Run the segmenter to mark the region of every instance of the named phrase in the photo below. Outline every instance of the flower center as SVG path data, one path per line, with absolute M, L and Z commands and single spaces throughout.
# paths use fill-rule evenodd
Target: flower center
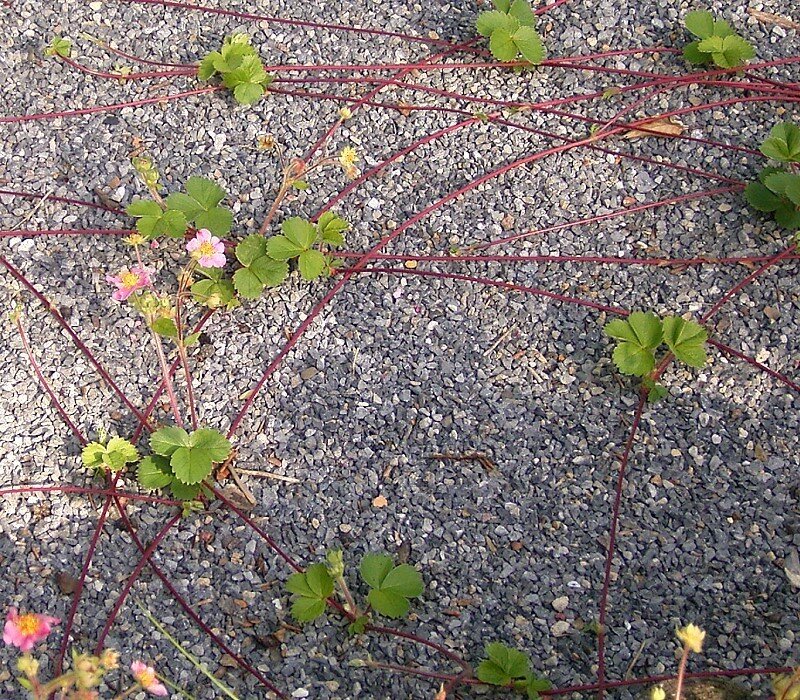
M 22 634 L 28 636 L 35 634 L 39 630 L 40 624 L 35 614 L 25 614 L 18 617 L 16 624 L 17 627 Z
M 124 288 L 133 288 L 139 283 L 140 279 L 138 274 L 131 272 L 123 272 L 120 276 L 120 280 Z
M 140 685 L 146 688 L 153 684 L 155 680 L 155 671 L 148 668 L 143 670 L 138 674 L 136 678 Z
M 198 251 L 201 257 L 210 256 L 216 253 L 214 246 L 211 242 L 206 241 L 200 244 Z

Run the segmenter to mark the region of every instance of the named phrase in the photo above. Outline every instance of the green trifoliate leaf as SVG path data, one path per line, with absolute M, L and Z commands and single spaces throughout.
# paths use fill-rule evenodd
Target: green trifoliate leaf
M 725 37 L 734 35 L 735 32 L 728 22 L 724 20 L 716 20 L 714 23 L 713 34 L 717 36 L 725 38 Z
M 512 0 L 493 0 L 493 3 L 496 9 L 497 10 L 503 13 L 508 13 L 510 9 Z
M 231 446 L 229 441 L 218 431 L 211 429 L 199 429 L 188 435 L 188 440 L 180 436 L 181 441 L 189 443 L 177 447 L 171 454 L 170 463 L 175 477 L 183 483 L 189 485 L 197 484 L 209 476 L 213 468 L 213 463 L 223 462 L 230 454 Z M 171 449 L 172 445 L 166 448 Z
M 143 459 L 140 463 L 137 470 L 137 476 L 139 484 L 144 488 L 148 490 L 153 490 L 165 487 L 172 483 L 173 479 L 173 473 L 168 459 L 159 455 L 151 455 Z
M 737 35 L 730 35 L 723 38 L 723 46 L 721 50 L 712 52 L 712 57 L 716 65 L 723 68 L 730 68 L 739 66 L 755 56 L 755 52 L 752 46 L 745 40 Z
M 800 162 L 800 127 L 790 122 L 784 122 L 773 127 L 769 136 L 760 147 L 761 152 L 768 157 L 783 162 Z
M 371 605 L 378 613 L 394 618 L 402 617 L 407 613 L 409 606 L 409 600 L 422 594 L 424 588 L 420 573 L 410 565 L 404 564 L 395 567 L 391 558 L 385 555 L 371 554 L 365 556 L 360 567 L 361 576 L 371 589 L 368 595 L 368 600 Z
M 334 590 L 334 582 L 324 564 L 319 563 L 309 566 L 305 572 L 293 574 L 287 581 L 286 588 L 293 596 L 292 613 L 296 620 L 303 622 L 310 621 L 321 615 L 324 611 L 326 606 L 326 599 L 332 595 Z
M 775 212 L 776 222 L 783 227 L 792 230 L 800 229 L 800 210 L 791 203 L 783 200 Z
M 258 258 L 265 256 L 267 253 L 267 247 L 266 240 L 261 234 L 252 234 L 240 242 L 237 246 L 235 252 L 236 258 L 242 265 L 247 266 L 251 264 Z
M 284 262 L 272 258 L 267 255 L 267 240 L 259 234 L 253 234 L 242 241 L 236 248 L 236 257 L 245 267 L 235 272 L 233 281 L 238 293 L 246 298 L 253 299 L 258 298 L 266 286 L 276 286 L 282 283 L 288 274 L 288 265 Z
M 201 484 L 186 485 L 177 479 L 173 479 L 169 485 L 172 496 L 177 499 L 185 501 L 192 501 L 197 498 L 201 491 Z M 183 516 L 186 517 L 186 512 Z M 189 510 L 194 510 L 194 508 Z
M 712 59 L 710 54 L 700 51 L 699 46 L 699 40 L 686 45 L 683 50 L 683 55 L 685 59 L 694 64 L 701 65 L 710 62 Z
M 162 317 L 155 320 L 152 324 L 152 328 L 159 336 L 170 338 L 177 338 L 178 334 L 177 326 L 172 318 Z
M 85 467 L 96 469 L 106 469 L 116 472 L 124 468 L 126 464 L 136 462 L 139 458 L 138 452 L 132 442 L 120 437 L 113 437 L 106 445 L 96 442 L 88 444 L 82 451 L 82 461 Z
M 248 82 L 243 82 L 236 85 L 233 89 L 233 95 L 237 102 L 244 105 L 249 105 L 258 101 L 265 94 L 265 89 L 261 84 Z
M 186 220 L 194 223 L 197 228 L 205 228 L 211 231 L 214 235 L 224 236 L 231 230 L 233 218 L 230 211 L 218 205 L 226 195 L 225 190 L 212 181 L 198 176 L 191 176 L 186 183 L 186 194 L 180 193 L 172 193 L 166 199 L 167 210 L 182 213 Z
M 211 309 L 226 307 L 230 308 L 238 304 L 235 298 L 235 290 L 233 285 L 229 280 L 221 279 L 206 279 L 200 280 L 194 283 L 191 288 L 192 295 L 196 302 L 205 306 Z
M 136 199 L 127 207 L 126 212 L 131 216 L 137 219 L 136 227 L 139 232 L 148 239 L 152 240 L 161 235 L 165 235 L 169 237 L 179 237 L 183 236 L 188 226 L 187 218 L 181 211 L 163 211 L 155 201 L 142 199 Z
M 150 442 L 151 448 L 156 454 L 169 457 L 179 448 L 188 446 L 190 443 L 189 435 L 185 429 L 175 426 L 169 426 L 160 429 L 152 433 L 150 437 Z
M 285 237 L 304 250 L 310 248 L 316 240 L 316 232 L 314 226 L 306 220 L 299 217 L 291 217 L 282 223 L 282 231 Z
M 677 359 L 692 367 L 703 367 L 706 363 L 705 345 L 708 335 L 706 329 L 693 321 L 688 321 L 679 317 L 670 316 L 663 319 L 664 340 Z
M 525 689 L 527 693 L 528 700 L 535 700 L 540 697 L 540 693 L 549 689 L 552 688 L 552 684 L 546 679 L 538 677 L 535 673 L 531 672 L 526 681 Z
M 55 36 L 45 51 L 45 56 L 60 56 L 63 58 L 69 58 L 71 54 L 71 41 L 67 38 Z
M 707 11 L 695 11 L 687 13 L 685 20 L 685 25 L 688 31 L 700 39 L 705 39 L 713 35 L 715 23 L 712 14 Z
M 500 643 L 490 643 L 485 646 L 486 658 L 477 666 L 476 673 L 478 679 L 487 684 L 502 686 L 506 686 L 518 679 L 526 677 L 530 669 L 530 662 L 528 657 L 521 652 Z

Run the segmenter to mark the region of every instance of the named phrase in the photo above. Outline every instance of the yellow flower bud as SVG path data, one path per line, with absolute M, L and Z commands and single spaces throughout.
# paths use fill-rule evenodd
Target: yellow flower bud
M 39 662 L 29 654 L 24 654 L 17 660 L 17 669 L 28 678 L 33 678 L 37 677 L 39 670 Z
M 666 700 L 666 693 L 661 686 L 654 686 L 650 692 L 650 700 Z
M 344 121 L 352 118 L 352 112 L 350 108 L 346 107 L 342 107 L 339 111 L 339 115 L 340 119 Z
M 679 640 L 683 643 L 685 647 L 695 653 L 701 653 L 703 644 L 706 634 L 706 632 L 699 627 L 693 624 L 689 624 L 684 627 L 676 630 L 676 634 Z

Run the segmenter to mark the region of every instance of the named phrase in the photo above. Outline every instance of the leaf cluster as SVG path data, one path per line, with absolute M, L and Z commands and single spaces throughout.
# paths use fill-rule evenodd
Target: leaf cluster
M 147 240 L 153 240 L 161 235 L 177 238 L 183 237 L 190 225 L 198 229 L 207 229 L 217 236 L 224 236 L 231 230 L 233 219 L 231 211 L 219 204 L 226 196 L 225 190 L 209 179 L 193 175 L 186 181 L 185 192 L 175 192 L 166 197 L 163 206 L 153 199 L 136 199 L 127 207 L 126 212 L 136 219 L 136 228 Z
M 749 183 L 745 191 L 746 200 L 754 208 L 763 212 L 772 212 L 778 224 L 783 227 L 794 230 L 800 229 L 800 174 L 777 167 L 766 167 L 759 173 L 758 182 Z M 768 138 L 760 146 L 761 152 L 768 157 L 779 162 L 794 164 L 800 163 L 800 127 L 792 123 L 786 122 L 773 127 Z
M 223 85 L 232 92 L 237 102 L 248 105 L 258 101 L 265 93 L 268 86 L 273 79 L 266 71 L 256 51 L 251 45 L 249 36 L 240 33 L 226 37 L 219 51 L 213 51 L 203 58 L 198 69 L 198 78 L 205 81 L 217 75 L 221 78 Z
M 58 36 L 54 36 L 50 44 L 45 50 L 45 56 L 59 56 L 63 58 L 69 58 L 71 54 L 72 43 L 70 39 Z
M 223 307 L 229 310 L 240 305 L 236 297 L 236 291 L 232 282 L 223 277 L 223 271 L 218 268 L 197 268 L 197 273 L 203 277 L 192 284 L 190 291 L 195 302 L 211 309 L 215 309 Z
M 83 465 L 98 472 L 109 470 L 115 472 L 122 470 L 126 464 L 138 461 L 139 455 L 134 445 L 129 441 L 120 437 L 113 437 L 105 445 L 101 442 L 91 442 L 83 448 L 81 456 Z
M 421 596 L 424 587 L 420 573 L 413 566 L 406 564 L 395 565 L 391 557 L 383 554 L 368 554 L 363 557 L 359 570 L 361 577 L 368 587 L 367 601 L 374 612 L 393 618 L 399 618 L 408 614 L 410 599 Z M 305 572 L 293 574 L 287 581 L 286 588 L 292 595 L 292 614 L 297 621 L 304 622 L 314 620 L 324 612 L 327 599 L 333 596 L 337 581 L 343 586 L 344 567 L 340 555 L 327 557 L 328 564 L 317 563 L 308 567 Z M 352 632 L 362 632 L 369 619 L 368 615 L 360 615 L 350 627 Z
M 538 676 L 531 668 L 531 662 L 527 655 L 515 649 L 501 643 L 494 642 L 486 644 L 485 649 L 486 658 L 479 664 L 476 670 L 477 679 L 487 684 L 511 688 L 525 693 L 530 700 L 536 700 L 541 692 L 549 689 L 551 685 L 549 681 Z
M 705 346 L 708 335 L 706 330 L 698 323 L 675 316 L 667 316 L 663 320 L 652 312 L 633 312 L 625 319 L 615 319 L 606 324 L 605 329 L 606 334 L 617 341 L 613 354 L 613 360 L 618 369 L 625 374 L 644 377 L 649 399 L 654 402 L 666 394 L 664 387 L 655 383 L 649 376 L 656 367 L 656 351 L 664 342 L 678 360 L 692 367 L 703 367 L 707 360 Z
M 160 429 L 151 434 L 150 443 L 153 454 L 143 459 L 138 466 L 137 475 L 140 485 L 144 488 L 150 490 L 169 487 L 174 497 L 183 500 L 194 500 L 201 491 L 203 481 L 211 475 L 214 464 L 225 461 L 230 454 L 231 444 L 219 431 L 207 428 L 200 428 L 190 433 L 183 428 L 171 426 Z
M 693 64 L 702 65 L 712 63 L 721 68 L 733 68 L 741 65 L 755 56 L 755 51 L 751 44 L 737 34 L 726 20 L 715 20 L 712 14 L 707 11 L 694 11 L 687 14 L 685 20 L 685 25 L 688 31 L 698 39 L 686 45 L 683 54 L 686 59 Z
M 282 234 L 270 237 L 266 244 L 266 253 L 269 258 L 286 263 L 292 260 L 296 261 L 297 267 L 303 279 L 310 281 L 338 266 L 339 261 L 326 253 L 326 249 L 340 247 L 344 241 L 343 233 L 349 228 L 349 223 L 329 211 L 321 216 L 316 224 L 299 217 L 292 217 L 284 221 L 281 226 Z
M 513 61 L 521 55 L 528 62 L 535 65 L 541 63 L 545 56 L 545 50 L 536 28 L 536 18 L 527 0 L 493 0 L 495 9 L 481 13 L 477 18 L 476 27 L 479 34 L 489 38 L 489 46 L 492 54 L 497 60 L 505 62 Z

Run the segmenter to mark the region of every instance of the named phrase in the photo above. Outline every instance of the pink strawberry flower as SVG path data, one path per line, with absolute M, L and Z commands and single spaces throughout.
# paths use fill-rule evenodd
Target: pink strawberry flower
M 224 243 L 217 237 L 212 235 L 210 231 L 206 229 L 200 229 L 195 237 L 187 243 L 187 250 L 200 266 L 208 268 L 219 268 L 224 267 L 226 260 L 224 252 L 225 248 Z
M 131 665 L 131 671 L 137 683 L 147 692 L 155 696 L 165 697 L 169 694 L 164 684 L 157 680 L 156 674 L 153 667 L 147 665 L 141 661 L 134 661 Z
M 19 614 L 16 608 L 12 607 L 8 611 L 3 633 L 4 644 L 16 646 L 23 652 L 28 652 L 39 642 L 45 639 L 52 630 L 52 626 L 60 623 L 59 619 L 44 615 L 29 613 Z
M 152 270 L 141 266 L 135 266 L 129 269 L 124 267 L 117 275 L 107 275 L 106 280 L 117 287 L 116 291 L 113 293 L 112 298 L 117 301 L 124 301 L 135 291 L 151 286 L 152 283 L 151 278 Z

